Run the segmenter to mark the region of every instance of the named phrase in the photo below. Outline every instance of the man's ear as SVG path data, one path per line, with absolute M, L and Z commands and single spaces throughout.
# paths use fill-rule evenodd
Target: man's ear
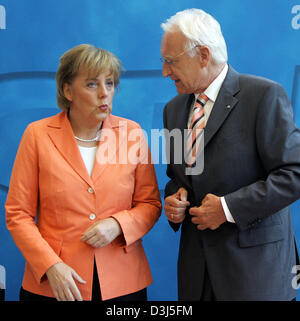
M 71 102 L 72 102 L 72 92 L 71 85 L 68 83 L 64 83 L 63 90 L 65 98 Z
M 201 46 L 197 48 L 198 54 L 201 60 L 201 67 L 206 67 L 208 63 L 209 62 L 211 57 L 210 50 L 208 47 L 205 46 Z

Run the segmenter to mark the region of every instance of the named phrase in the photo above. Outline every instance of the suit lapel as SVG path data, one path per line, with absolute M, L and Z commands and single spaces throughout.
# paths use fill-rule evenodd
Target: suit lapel
M 74 137 L 74 134 L 69 121 L 66 113 L 62 112 L 55 117 L 54 116 L 48 124 L 48 134 L 51 140 L 63 157 L 69 164 L 77 174 L 91 186 L 93 186 L 93 183 L 87 171 L 81 156 L 78 146 Z
M 238 100 L 234 95 L 239 91 L 239 87 L 238 74 L 234 69 L 229 66 L 229 69 L 225 79 L 215 102 L 211 113 L 205 128 L 204 133 L 204 147 L 206 147 L 223 123 L 230 113 L 234 108 Z
M 185 137 L 184 133 L 187 129 L 187 124 L 191 105 L 194 99 L 194 94 L 189 94 L 191 95 L 186 95 L 186 98 L 183 104 L 183 106 L 179 106 L 177 111 L 175 115 L 176 115 L 176 124 L 173 128 L 179 128 L 181 133 L 182 133 L 182 140 L 181 144 L 182 148 L 181 160 L 182 160 L 180 164 L 178 164 L 179 170 L 178 174 L 181 176 L 181 180 L 185 182 L 188 188 L 192 188 L 190 181 L 186 175 L 185 172 L 186 172 L 185 155 Z M 176 146 L 175 145 L 174 150 L 175 151 L 176 150 Z

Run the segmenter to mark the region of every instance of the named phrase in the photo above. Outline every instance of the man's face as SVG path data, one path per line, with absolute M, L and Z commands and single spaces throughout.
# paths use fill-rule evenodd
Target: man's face
M 161 56 L 170 63 L 163 62 L 163 77 L 170 77 L 174 82 L 178 93 L 183 94 L 197 93 L 206 90 L 204 75 L 201 64 L 201 56 L 198 52 L 194 57 L 190 57 L 184 46 L 186 42 L 185 36 L 179 31 L 165 33 L 162 39 L 161 48 Z

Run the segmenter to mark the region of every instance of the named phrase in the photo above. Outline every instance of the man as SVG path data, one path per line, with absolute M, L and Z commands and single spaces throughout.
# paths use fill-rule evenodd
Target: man
M 200 9 L 192 9 L 180 12 L 161 25 L 164 30 L 161 47 L 164 77 L 171 77 L 179 94 L 167 104 L 164 110 L 164 124 L 167 134 L 178 128 L 182 133 L 182 142 L 167 139 L 167 155 L 169 159 L 167 174 L 170 178 L 165 189 L 165 213 L 172 227 L 176 232 L 181 225 L 181 235 L 178 265 L 178 284 L 179 300 L 292 300 L 297 296 L 292 284 L 292 268 L 296 263 L 296 250 L 289 205 L 300 197 L 300 130 L 294 125 L 292 108 L 286 93 L 281 86 L 267 79 L 237 73 L 232 67 L 227 65 L 227 49 L 218 21 Z M 185 155 L 182 164 L 173 160 L 180 154 L 179 143 L 184 144 Z M 193 172 L 194 165 L 200 158 L 198 153 L 202 154 L 203 171 Z M 204 153 L 196 146 L 201 146 L 198 141 L 203 141 Z

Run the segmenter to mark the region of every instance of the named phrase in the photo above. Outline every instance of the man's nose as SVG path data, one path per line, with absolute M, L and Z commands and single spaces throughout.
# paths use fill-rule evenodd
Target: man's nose
M 171 73 L 171 69 L 169 65 L 165 62 L 163 62 L 162 72 L 163 76 L 163 77 L 167 77 L 171 75 L 172 71 Z

